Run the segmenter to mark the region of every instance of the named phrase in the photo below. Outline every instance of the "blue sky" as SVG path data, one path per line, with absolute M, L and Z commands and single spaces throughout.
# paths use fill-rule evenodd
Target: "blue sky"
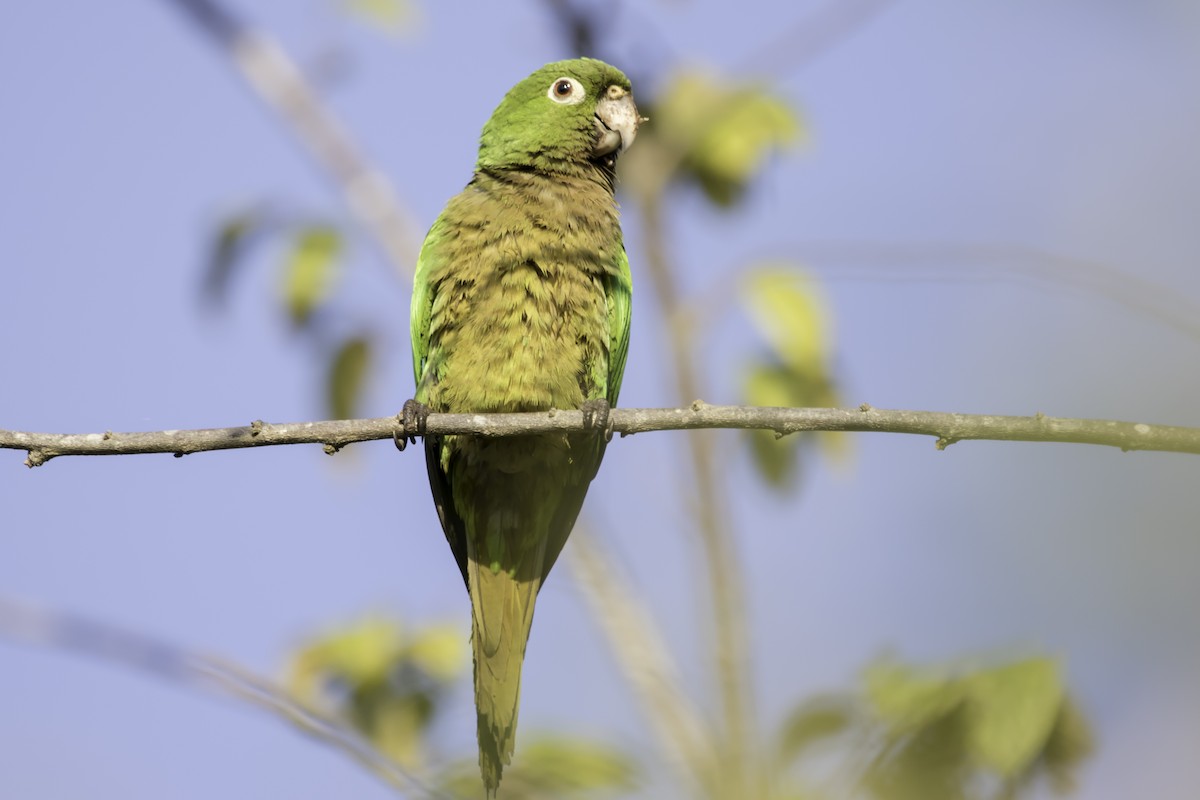
M 1186 313 L 1200 303 L 1200 157 L 1200 12 L 1171 0 L 956 3 L 898 2 L 812 64 L 767 63 L 757 74 L 802 111 L 810 137 L 769 171 L 739 211 L 721 215 L 685 193 L 672 204 L 672 246 L 691 294 L 763 256 L 799 261 L 822 281 L 831 308 L 839 378 L 846 403 L 949 411 L 1094 416 L 1195 426 L 1199 340 L 1136 308 L 1145 299 Z M 1200 597 L 1200 463 L 1193 457 L 1059 445 L 965 443 L 938 453 L 926 438 L 858 435 L 847 464 L 810 463 L 801 492 L 785 499 L 760 487 L 735 436 L 721 440 L 748 586 L 761 727 L 770 730 L 797 698 L 850 684 L 867 661 L 886 650 L 917 661 L 1040 651 L 1059 655 L 1099 733 L 1100 751 L 1084 771 L 1081 797 L 1189 797 L 1199 789 L 1200 633 L 1193 616 Z M 223 60 L 167 3 L 41 3 L 10 8 L 0 35 L 0 298 L 0 428 L 53 431 L 148 430 L 310 419 L 322 415 L 319 371 L 276 309 L 278 251 L 260 250 L 237 281 L 228 313 L 209 314 L 198 301 L 200 267 L 215 224 L 240 205 L 269 197 L 315 217 L 347 218 L 332 188 Z M 276 674 L 287 651 L 311 633 L 375 609 L 413 620 L 453 620 L 468 634 L 467 602 L 429 500 L 422 459 L 375 442 L 331 459 L 312 446 L 165 458 L 61 459 L 29 472 L 20 453 L 0 452 L 0 593 L 76 611 Z M 0 641 L 0 795 L 7 797 L 390 796 L 356 766 L 256 711 L 97 662 Z M 350 20 L 328 2 L 244 3 L 240 9 L 304 63 L 341 49 L 352 67 L 327 98 L 424 229 L 468 178 L 479 128 L 506 88 L 543 62 L 567 56 L 537 3 L 422 7 L 422 30 L 397 41 Z M 651 434 L 614 443 L 584 511 L 617 550 L 664 630 L 694 696 L 711 696 L 707 610 L 696 594 L 699 563 L 678 495 L 686 450 L 678 434 Z M 570 727 L 653 752 L 642 720 L 565 570 L 543 592 L 525 671 L 521 733 Z M 820 4 L 656 2 L 615 12 L 607 50 L 626 67 L 661 75 L 678 66 L 739 70 L 792 19 Z M 409 290 L 366 243 L 353 247 L 342 304 L 350 323 L 381 330 L 386 346 L 363 412 L 392 414 L 412 392 L 406 329 Z M 1029 258 L 901 260 L 888 255 L 928 243 L 1026 247 L 1098 263 L 1159 288 L 1104 297 L 1062 285 L 1063 270 Z M 662 325 L 645 279 L 639 284 L 624 406 L 675 405 Z M 731 312 L 703 333 L 705 400 L 736 401 L 740 362 L 761 345 L 746 320 Z M 474 724 L 465 685 L 436 736 L 448 752 L 470 752 Z M 636 282 L 640 231 L 628 236 Z M 878 256 L 849 258 L 848 245 L 869 246 Z

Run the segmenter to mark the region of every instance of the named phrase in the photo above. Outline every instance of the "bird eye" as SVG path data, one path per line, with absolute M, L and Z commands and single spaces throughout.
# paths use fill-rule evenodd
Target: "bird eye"
M 547 93 L 548 97 L 555 102 L 561 104 L 576 104 L 584 98 L 585 93 L 582 85 L 567 77 L 560 77 L 551 84 Z

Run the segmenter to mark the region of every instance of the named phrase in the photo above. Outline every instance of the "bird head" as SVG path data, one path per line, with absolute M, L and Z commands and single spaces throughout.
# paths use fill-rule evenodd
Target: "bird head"
M 631 83 L 621 71 L 599 60 L 580 58 L 547 64 L 519 83 L 508 92 L 483 128 L 477 166 L 481 168 L 499 168 L 536 169 L 548 172 L 576 172 L 590 164 L 611 169 L 620 153 L 631 145 L 642 121 L 633 99 Z

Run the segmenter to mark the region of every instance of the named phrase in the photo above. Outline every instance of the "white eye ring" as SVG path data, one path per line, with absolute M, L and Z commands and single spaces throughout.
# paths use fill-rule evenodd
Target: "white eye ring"
M 585 90 L 581 83 L 575 79 L 563 76 L 552 82 L 547 92 L 547 96 L 556 103 L 566 105 L 572 105 L 581 102 L 585 96 Z

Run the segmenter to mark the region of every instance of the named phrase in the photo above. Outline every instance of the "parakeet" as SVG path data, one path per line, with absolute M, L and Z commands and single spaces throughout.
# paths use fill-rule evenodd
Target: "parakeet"
M 630 324 L 631 277 L 614 197 L 615 160 L 634 140 L 640 121 L 629 80 L 618 69 L 595 59 L 583 58 L 549 63 L 510 89 L 483 129 L 474 174 L 464 191 L 451 199 L 430 230 L 419 253 L 410 312 L 416 396 L 405 412 L 509 412 L 585 408 L 585 417 L 607 420 L 609 406 L 616 403 L 626 360 Z M 470 594 L 480 770 L 488 795 L 493 797 L 514 749 L 521 670 L 537 595 L 570 532 L 605 450 L 605 437 L 596 431 L 489 439 L 450 435 L 425 437 L 427 472 L 440 521 Z

